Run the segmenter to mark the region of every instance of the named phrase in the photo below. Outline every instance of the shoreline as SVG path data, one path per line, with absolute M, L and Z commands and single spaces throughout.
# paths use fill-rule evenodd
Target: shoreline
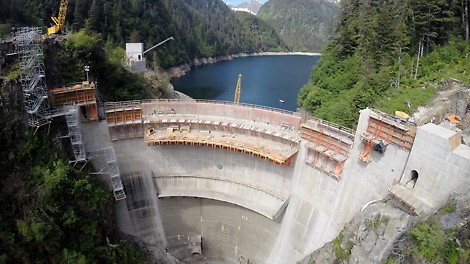
M 291 55 L 306 56 L 321 56 L 321 53 L 305 52 L 260 52 L 256 53 L 240 53 L 231 55 L 210 57 L 204 58 L 198 58 L 194 59 L 187 63 L 177 66 L 171 67 L 165 70 L 169 74 L 171 78 L 177 78 L 183 76 L 190 71 L 192 67 L 195 67 L 207 64 L 211 64 L 223 61 L 227 61 L 232 60 L 236 58 L 248 57 L 263 56 L 287 56 Z

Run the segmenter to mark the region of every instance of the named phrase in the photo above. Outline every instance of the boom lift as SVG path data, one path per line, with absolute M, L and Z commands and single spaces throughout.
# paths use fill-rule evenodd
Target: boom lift
M 65 23 L 65 19 L 67 11 L 68 4 L 68 0 L 61 0 L 60 2 L 60 6 L 59 13 L 57 17 L 52 16 L 51 18 L 55 25 L 52 26 L 48 28 L 48 35 L 50 35 L 60 33 L 64 33 Z

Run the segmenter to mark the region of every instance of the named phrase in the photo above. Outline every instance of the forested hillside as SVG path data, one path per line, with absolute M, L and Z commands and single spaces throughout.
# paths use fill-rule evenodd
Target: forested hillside
M 391 113 L 398 109 L 410 113 L 420 105 L 424 104 L 432 97 L 438 83 L 450 77 L 469 83 L 470 64 L 469 60 L 470 48 L 468 41 L 469 15 L 469 0 L 440 0 L 436 1 L 422 0 L 342 0 L 340 22 L 333 37 L 311 77 L 311 84 L 301 89 L 299 96 L 299 103 L 317 116 L 349 126 L 354 126 L 357 120 L 359 110 L 368 107 L 375 107 Z
M 270 0 L 263 5 L 259 11 L 258 16 L 272 26 L 290 49 L 297 51 L 302 51 L 319 52 L 324 48 L 328 42 L 329 38 L 333 33 L 335 25 L 335 17 L 339 11 L 339 6 L 326 0 Z
M 143 42 L 145 47 L 149 47 L 173 35 L 175 41 L 162 46 L 149 54 L 149 59 L 156 58 L 162 67 L 166 67 L 180 64 L 194 58 L 233 54 L 241 52 L 276 51 L 286 50 L 286 46 L 269 26 L 258 26 L 264 24 L 255 17 L 238 16 L 226 5 L 220 0 L 119 0 L 115 1 L 101 0 L 69 0 L 67 13 L 66 24 L 68 30 L 77 31 L 84 28 L 88 31 L 94 31 L 102 34 L 104 40 L 110 41 L 117 45 L 124 46 L 124 42 Z M 4 32 L 10 30 L 11 26 L 49 26 L 51 22 L 50 17 L 58 12 L 59 0 L 9 0 L 0 2 L 0 31 Z
M 19 80 L 20 71 L 15 56 L 5 56 L 14 51 L 13 46 L 3 42 L 0 46 L 0 157 L 0 201 L 2 207 L 0 214 L 0 263 L 142 263 L 149 262 L 149 256 L 136 245 L 129 241 L 125 241 L 118 232 L 114 214 L 114 199 L 110 191 L 104 188 L 98 183 L 97 176 L 89 173 L 91 168 L 85 164 L 69 163 L 71 147 L 65 127 L 65 119 L 56 118 L 53 123 L 37 129 L 25 127 L 25 112 L 22 106 L 22 95 Z M 107 62 L 108 66 L 116 67 Z

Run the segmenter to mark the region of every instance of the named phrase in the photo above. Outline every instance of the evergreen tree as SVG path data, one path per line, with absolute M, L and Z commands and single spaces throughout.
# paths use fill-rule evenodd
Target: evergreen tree
M 411 111 L 405 107 L 404 101 L 412 101 L 415 106 L 430 96 L 430 92 L 418 88 L 420 77 L 435 78 L 436 74 L 430 74 L 432 70 L 444 72 L 442 61 L 457 68 L 465 68 L 464 59 L 457 59 L 455 54 L 465 54 L 466 48 L 452 49 L 439 48 L 451 41 L 465 38 L 465 27 L 469 23 L 465 19 L 465 5 L 469 0 L 438 0 L 434 1 L 420 0 L 342 0 L 339 24 L 330 44 L 325 51 L 311 78 L 311 84 L 303 88 L 299 95 L 299 103 L 319 117 L 328 119 L 349 126 L 355 126 L 358 111 L 366 107 L 380 105 L 394 105 L 394 110 Z M 403 98 L 404 94 L 414 95 L 402 100 L 401 104 L 395 104 L 393 98 Z M 458 70 L 456 76 L 465 76 L 466 70 Z M 433 62 L 425 56 L 432 53 Z M 389 103 L 383 99 L 388 94 Z M 353 118 L 343 113 L 352 113 Z

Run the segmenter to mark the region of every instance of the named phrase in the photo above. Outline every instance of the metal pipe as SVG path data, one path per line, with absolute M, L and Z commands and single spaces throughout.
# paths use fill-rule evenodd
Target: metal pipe
M 171 39 L 171 40 L 175 40 L 173 39 L 175 38 L 171 37 L 163 41 L 150 48 L 143 52 L 143 54 L 144 54 L 159 46 L 163 44 Z

